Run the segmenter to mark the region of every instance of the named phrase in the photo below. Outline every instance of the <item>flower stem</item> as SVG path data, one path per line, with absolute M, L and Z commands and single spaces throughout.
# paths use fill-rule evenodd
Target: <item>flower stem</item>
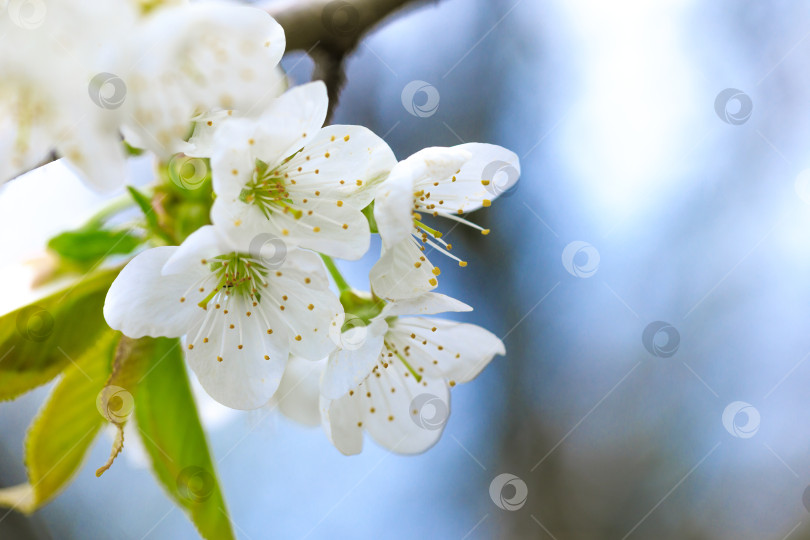
M 90 228 L 94 228 L 102 226 L 106 220 L 122 211 L 130 208 L 134 206 L 133 202 L 128 195 L 123 195 L 114 199 L 106 206 L 101 209 L 87 220 L 85 227 Z
M 351 288 L 338 269 L 331 257 L 323 254 L 320 254 L 326 266 L 340 293 L 351 290 Z

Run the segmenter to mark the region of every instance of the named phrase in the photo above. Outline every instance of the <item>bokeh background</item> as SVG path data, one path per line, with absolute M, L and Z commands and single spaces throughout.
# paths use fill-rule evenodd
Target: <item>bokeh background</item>
M 368 441 L 362 455 L 347 459 L 330 446 L 321 430 L 300 427 L 271 410 L 231 413 L 200 395 L 220 476 L 240 538 L 302 538 L 799 539 L 810 535 L 810 273 L 810 3 L 784 0 L 769 2 L 670 0 L 447 0 L 401 13 L 364 40 L 348 63 L 348 81 L 334 122 L 364 124 L 386 138 L 400 159 L 426 146 L 482 140 L 507 146 L 521 156 L 522 176 L 519 187 L 473 218 L 494 231 L 486 238 L 459 226 L 450 236 L 471 263 L 465 270 L 446 263 L 440 290 L 477 306 L 465 319 L 486 326 L 505 340 L 508 355 L 497 359 L 473 382 L 453 389 L 453 412 L 440 444 L 417 458 L 391 455 Z M 29 519 L 12 513 L 0 518 L 0 538 L 194 538 L 193 527 L 153 481 L 136 446 L 131 444 L 109 472 L 98 480 L 88 465 L 61 497 Z M 49 235 L 79 224 L 103 199 L 88 192 L 57 163 L 0 188 L 3 293 L 0 304 L 5 312 L 24 299 L 26 276 L 18 261 L 35 256 Z M 0 486 L 23 482 L 22 447 L 26 427 L 48 391 L 46 387 L 0 407 Z M 525 504 L 517 510 L 502 510 L 489 493 L 492 480 L 502 473 L 512 474 L 529 489 Z M 289 55 L 284 64 L 295 81 L 306 81 L 313 66 L 303 55 Z M 344 266 L 354 284 L 362 288 L 377 249 L 361 264 Z M 89 460 L 101 465 L 109 453 L 109 440 L 101 436 Z M 134 181 L 149 181 L 149 164 L 133 163 Z M 421 81 L 435 89 L 402 96 L 411 81 Z M 508 500 L 515 494 L 514 482 L 500 493 Z

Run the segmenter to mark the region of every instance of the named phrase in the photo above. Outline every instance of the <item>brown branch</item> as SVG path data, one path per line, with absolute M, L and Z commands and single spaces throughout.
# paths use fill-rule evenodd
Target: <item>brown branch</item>
M 330 49 L 319 46 L 310 49 L 309 55 L 313 58 L 315 65 L 312 75 L 312 80 L 322 80 L 326 86 L 328 98 L 328 107 L 325 122 L 330 123 L 335 108 L 339 100 L 340 93 L 345 83 L 346 79 L 344 67 L 345 54 L 340 52 L 336 52 Z
M 411 4 L 423 3 L 427 0 L 281 0 L 271 5 L 267 10 L 284 28 L 287 41 L 287 51 L 302 50 L 307 52 L 316 64 L 312 76 L 313 80 L 323 80 L 326 84 L 329 98 L 328 123 L 337 104 L 342 87 L 345 82 L 344 63 L 346 57 L 353 51 L 364 36 L 391 14 Z
M 287 44 L 287 51 L 299 50 L 308 51 L 317 45 L 345 55 L 351 52 L 363 36 L 388 16 L 410 4 L 424 3 L 428 0 L 280 0 L 270 5 L 267 10 L 281 25 L 285 29 Z

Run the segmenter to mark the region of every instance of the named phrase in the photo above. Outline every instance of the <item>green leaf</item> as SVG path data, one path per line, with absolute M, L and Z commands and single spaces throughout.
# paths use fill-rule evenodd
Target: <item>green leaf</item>
M 93 346 L 86 348 L 83 353 L 75 358 L 73 364 L 67 368 L 29 429 L 25 447 L 25 461 L 28 472 L 28 483 L 0 490 L 0 505 L 11 507 L 26 513 L 32 512 L 52 499 L 68 484 L 80 467 L 83 460 L 104 420 L 96 405 L 97 396 L 104 386 L 109 375 L 112 356 L 119 334 L 108 329 L 97 338 Z
M 104 334 L 109 331 L 102 312 L 107 290 L 119 272 L 119 268 L 96 272 L 71 287 L 39 300 L 35 303 L 0 317 L 0 401 L 11 399 L 49 381 L 83 354 Z
M 85 230 L 81 229 L 62 233 L 52 238 L 48 243 L 48 247 L 62 257 L 77 262 L 97 262 L 111 255 L 131 253 L 141 245 L 141 239 L 127 231 L 113 231 L 98 229 Z
M 145 217 L 147 230 L 154 234 L 166 243 L 170 245 L 175 245 L 174 241 L 161 225 L 149 197 L 132 186 L 126 186 L 131 196 L 143 213 Z
M 144 379 L 139 383 L 135 399 L 135 415 L 145 448 L 150 456 L 154 472 L 172 499 L 186 511 L 202 537 L 215 540 L 235 538 L 222 492 L 217 479 L 214 465 L 192 395 L 184 365 L 184 359 L 178 340 L 157 339 L 152 341 L 154 348 L 150 356 L 152 364 Z
M 132 197 L 145 216 L 150 226 L 159 227 L 156 216 L 151 205 L 149 198 L 144 194 L 132 186 L 127 186 L 127 189 Z

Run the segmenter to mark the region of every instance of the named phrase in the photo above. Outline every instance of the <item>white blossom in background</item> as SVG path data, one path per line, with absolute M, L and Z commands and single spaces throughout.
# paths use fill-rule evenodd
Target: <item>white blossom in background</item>
M 270 233 L 292 244 L 342 258 L 357 259 L 369 249 L 370 229 L 362 210 L 373 200 L 376 187 L 396 163 L 394 154 L 383 140 L 362 126 L 332 125 L 321 129 L 327 110 L 326 88 L 321 81 L 293 88 L 274 101 L 259 119 L 238 118 L 227 121 L 215 134 L 215 151 L 212 157 L 213 183 L 217 197 L 212 208 L 212 221 L 226 236 L 236 242 L 264 233 Z
M 97 76 L 116 71 L 118 67 L 114 52 L 119 50 L 135 23 L 138 14 L 129 0 L 111 0 L 99 3 L 70 0 L 51 1 L 0 1 L 0 46 L 3 52 L 0 62 L 0 184 L 36 166 L 55 151 L 67 161 L 89 185 L 102 191 L 124 184 L 124 154 L 120 144 L 119 128 L 122 118 L 120 86 L 108 85 L 95 95 L 91 83 Z
M 383 245 L 382 257 L 372 269 L 370 276 L 373 291 L 380 297 L 393 300 L 414 297 L 434 289 L 438 283 L 439 270 L 426 258 L 426 247 L 430 247 L 450 257 L 465 267 L 467 263 L 450 253 L 452 245 L 443 240 L 441 232 L 425 223 L 425 217 L 439 217 L 461 223 L 481 231 L 485 235 L 491 232 L 465 219 L 460 215 L 488 206 L 499 194 L 511 186 L 501 185 L 496 191 L 492 187 L 493 178 L 489 177 L 496 171 L 490 164 L 504 164 L 517 173 L 507 180 L 513 184 L 519 177 L 519 160 L 513 152 L 499 146 L 481 143 L 470 143 L 451 147 L 433 147 L 424 149 L 397 164 L 386 180 L 378 189 L 374 213 Z
M 149 149 L 165 160 L 179 151 L 201 156 L 211 152 L 210 137 L 217 124 L 232 114 L 258 113 L 287 88 L 286 78 L 277 66 L 285 50 L 284 30 L 267 12 L 257 8 L 224 3 L 137 2 L 116 0 L 94 3 L 66 0 L 58 2 L 31 1 L 4 1 L 0 13 L 0 45 L 6 52 L 0 62 L 0 183 L 38 165 L 54 152 L 66 159 L 89 185 L 101 191 L 121 186 L 126 182 L 121 132 L 134 147 Z
M 397 453 L 410 454 L 426 451 L 440 439 L 450 405 L 449 387 L 473 380 L 495 355 L 505 355 L 504 345 L 494 334 L 476 325 L 423 316 L 452 311 L 471 311 L 471 307 L 447 296 L 436 293 L 427 293 L 419 297 L 385 305 L 380 314 L 369 321 L 364 342 L 360 347 L 338 349 L 330 355 L 320 380 L 320 402 L 323 427 L 333 444 L 345 455 L 357 454 L 362 451 L 364 429 L 380 445 Z M 420 404 L 430 400 L 445 411 L 437 424 L 428 428 L 419 422 Z
M 109 290 L 103 313 L 110 326 L 133 338 L 148 336 L 184 337 L 187 359 L 205 390 L 220 403 L 236 409 L 257 408 L 267 403 L 277 389 L 290 353 L 315 361 L 327 356 L 335 347 L 330 335 L 339 332 L 344 313 L 337 298 L 330 290 L 323 263 L 316 254 L 292 248 L 269 258 L 261 252 L 261 244 L 232 246 L 224 241 L 211 225 L 194 232 L 180 247 L 160 247 L 149 249 L 136 256 L 121 272 Z
M 286 89 L 286 78 L 277 66 L 285 50 L 284 30 L 269 14 L 258 8 L 224 3 L 206 2 L 157 9 L 148 13 L 128 41 L 123 61 L 129 93 L 126 105 L 126 138 L 133 146 L 149 149 L 164 159 L 178 152 L 207 157 L 211 151 L 210 136 L 218 123 L 232 115 L 264 110 L 272 100 Z

